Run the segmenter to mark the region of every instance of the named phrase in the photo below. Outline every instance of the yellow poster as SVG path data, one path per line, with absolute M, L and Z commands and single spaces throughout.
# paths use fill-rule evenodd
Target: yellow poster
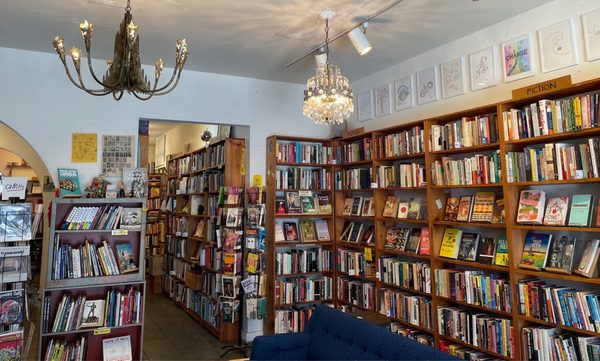
M 257 174 L 253 175 L 253 186 L 259 187 L 262 186 L 262 182 L 263 182 L 261 174 Z
M 72 163 L 95 163 L 97 160 L 97 133 L 72 133 Z

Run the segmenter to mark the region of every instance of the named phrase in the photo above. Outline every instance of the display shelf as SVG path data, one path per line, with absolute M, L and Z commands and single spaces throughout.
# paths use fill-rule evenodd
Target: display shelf
M 584 129 L 573 131 L 571 131 L 555 134 L 544 135 L 522 139 L 506 141 L 505 143 L 507 146 L 516 145 L 532 145 L 542 143 L 553 143 L 565 140 L 578 139 L 582 139 L 600 136 L 600 126 L 595 128 Z
M 429 153 L 433 156 L 446 156 L 450 155 L 468 153 L 472 153 L 490 150 L 496 150 L 500 148 L 500 143 L 496 142 L 491 144 L 479 145 L 468 147 L 459 148 L 444 150 L 436 151 L 432 151 Z
M 326 299 L 324 300 L 304 301 L 298 302 L 279 304 L 275 304 L 274 307 L 279 308 L 294 307 L 292 306 L 306 305 L 324 303 L 329 303 L 334 301 L 331 299 Z
M 507 273 L 510 271 L 509 268 L 510 267 L 487 264 L 471 261 L 467 261 L 455 259 L 447 258 L 436 256 L 435 259 L 437 262 L 458 265 L 478 269 L 494 271 L 502 272 Z
M 452 337 L 443 335 L 440 334 L 439 337 L 466 347 L 474 350 L 479 351 L 498 358 L 500 359 L 507 360 L 511 360 L 510 356 L 505 356 L 501 354 L 488 350 L 487 349 L 464 342 Z
M 374 162 L 377 164 L 380 163 L 397 162 L 401 161 L 410 160 L 421 158 L 424 158 L 425 154 L 423 151 L 422 153 L 418 153 L 406 155 L 403 155 L 391 157 L 375 158 Z
M 392 249 L 379 248 L 378 247 L 377 252 L 385 254 L 401 256 L 406 257 L 419 259 L 428 261 L 432 258 L 431 257 L 430 255 L 426 255 L 415 253 L 406 252 Z
M 417 186 L 413 187 L 378 187 L 373 189 L 376 191 L 385 191 L 389 192 L 398 191 L 408 191 L 421 190 L 425 190 L 428 188 L 425 186 Z
M 301 214 L 287 213 L 285 214 L 279 213 L 274 214 L 275 218 L 287 218 L 291 219 L 296 218 L 304 219 L 309 218 L 330 218 L 334 216 L 331 214 L 317 214 L 319 213 L 311 214 Z
M 374 276 L 370 276 L 372 277 L 367 276 L 363 276 L 340 271 L 336 271 L 338 277 L 347 277 L 354 278 L 362 280 L 366 282 L 370 282 L 374 283 L 380 281 Z
M 443 226 L 469 227 L 488 228 L 490 228 L 505 229 L 506 225 L 503 223 L 488 223 L 466 222 L 453 222 L 449 221 L 435 220 L 432 224 Z
M 556 185 L 563 185 L 578 184 L 595 183 L 600 182 L 600 178 L 585 178 L 581 179 L 556 180 L 535 181 L 513 182 L 508 182 L 506 186 L 513 187 L 533 186 Z
M 436 295 L 437 300 L 445 302 L 476 309 L 484 311 L 505 317 L 512 318 L 513 314 L 512 313 L 483 306 L 470 303 L 464 301 L 454 300 L 453 299 Z
M 586 227 L 564 226 L 556 226 L 534 225 L 514 225 L 510 227 L 513 229 L 527 230 L 542 231 L 554 231 L 575 232 L 598 233 L 600 233 L 600 227 Z
M 432 294 L 430 293 L 417 290 L 407 287 L 405 287 L 389 283 L 383 281 L 379 281 L 380 283 L 381 289 L 390 288 L 396 289 L 398 290 L 416 294 L 417 295 L 419 295 L 427 297 L 432 297 Z
M 448 189 L 457 188 L 455 189 L 464 188 L 502 188 L 504 184 L 500 183 L 492 183 L 490 184 L 483 184 L 461 185 L 433 185 L 429 187 L 432 189 Z
M 546 271 L 539 271 L 517 268 L 512 272 L 519 275 L 535 276 L 535 277 L 555 279 L 560 280 L 577 282 L 596 285 L 600 285 L 600 277 L 589 278 L 581 276 L 575 274 L 571 275 L 565 274 L 554 273 Z
M 334 271 L 315 271 L 313 272 L 303 272 L 299 273 L 281 274 L 275 274 L 274 277 L 279 278 L 284 278 L 288 277 L 292 278 L 297 277 L 301 277 L 313 275 L 332 275 Z
M 519 314 L 517 318 L 522 321 L 534 323 L 541 325 L 555 328 L 559 328 L 566 331 L 576 333 L 593 337 L 600 337 L 600 333 L 596 332 L 567 326 L 562 324 L 549 322 L 539 319 Z
M 278 242 L 274 243 L 275 248 L 276 247 L 286 247 L 286 248 L 305 245 L 310 246 L 319 246 L 317 245 L 326 246 L 332 246 L 334 242 L 330 241 L 310 241 L 308 242 Z
M 344 241 L 339 241 L 337 244 L 338 247 L 346 247 L 356 249 L 364 249 L 365 247 L 372 248 L 376 248 L 376 245 L 373 243 L 369 244 L 358 242 L 356 243 Z
M 419 224 L 426 225 L 430 222 L 426 219 L 406 219 L 387 217 L 383 217 L 380 216 L 376 217 L 376 220 L 388 223 L 404 223 Z
M 403 325 L 429 334 L 433 334 L 435 330 L 413 324 L 404 320 L 394 317 L 390 316 L 386 316 L 392 320 L 392 321 L 397 322 Z

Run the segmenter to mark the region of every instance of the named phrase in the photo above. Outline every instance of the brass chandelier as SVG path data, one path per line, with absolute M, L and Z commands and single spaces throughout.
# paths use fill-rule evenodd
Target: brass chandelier
M 312 77 L 308 79 L 304 95 L 304 99 L 303 114 L 318 124 L 325 124 L 330 125 L 343 123 L 352 113 L 354 108 L 353 103 L 353 96 L 349 81 L 341 72 L 339 67 L 329 63 L 329 20 L 335 16 L 335 13 L 328 11 L 321 12 L 321 17 L 325 22 L 325 48 L 326 62 L 322 64 L 317 64 L 316 74 Z
M 74 79 L 67 65 L 64 44 L 63 36 L 56 36 L 53 41 L 53 46 L 63 64 L 69 80 L 78 88 L 92 95 L 101 96 L 112 94 L 115 100 L 120 100 L 125 92 L 131 93 L 140 100 L 147 100 L 156 95 L 163 95 L 169 93 L 177 86 L 182 71 L 188 56 L 188 50 L 185 38 L 176 41 L 176 63 L 170 80 L 163 86 L 157 87 L 164 65 L 163 59 L 156 60 L 155 67 L 154 85 L 149 81 L 144 73 L 140 59 L 138 27 L 132 19 L 130 0 L 127 0 L 124 17 L 115 38 L 113 59 L 107 61 L 107 70 L 101 81 L 97 76 L 92 68 L 91 56 L 92 24 L 85 21 L 79 25 L 86 52 L 89 71 L 94 80 L 103 88 L 99 89 L 91 89 L 85 86 L 81 74 L 81 50 L 75 47 L 71 49 L 70 55 L 77 74 L 77 83 Z

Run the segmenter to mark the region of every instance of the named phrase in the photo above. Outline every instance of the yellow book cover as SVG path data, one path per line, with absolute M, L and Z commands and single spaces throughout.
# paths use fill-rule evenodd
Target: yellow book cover
M 254 253 L 248 253 L 247 260 L 247 272 L 252 273 L 256 273 L 258 264 L 259 258 L 258 254 Z
M 462 231 L 458 229 L 452 228 L 446 228 L 444 234 L 441 245 L 439 255 L 440 257 L 444 257 L 456 259 L 458 255 L 459 245 L 459 241 L 462 235 Z
M 575 95 L 574 100 L 574 104 L 573 104 L 575 119 L 575 124 L 577 128 L 577 129 L 581 129 L 582 125 L 582 116 L 581 101 L 579 97 Z

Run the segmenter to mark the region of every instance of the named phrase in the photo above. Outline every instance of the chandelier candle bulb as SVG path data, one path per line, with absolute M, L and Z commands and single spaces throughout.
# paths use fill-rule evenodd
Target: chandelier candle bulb
M 65 61 L 64 41 L 63 37 L 57 36 L 54 39 L 53 44 L 55 51 L 56 51 L 63 62 Z

